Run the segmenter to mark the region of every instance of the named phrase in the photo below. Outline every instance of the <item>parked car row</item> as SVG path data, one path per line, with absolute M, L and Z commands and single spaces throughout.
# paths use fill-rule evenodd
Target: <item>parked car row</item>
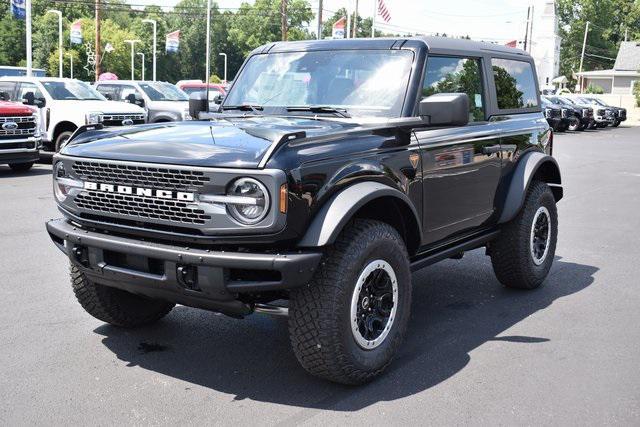
M 627 118 L 627 109 L 608 105 L 603 101 L 596 97 L 588 95 L 573 96 L 543 95 L 541 98 L 544 110 L 544 114 L 549 124 L 555 131 L 560 132 L 568 130 L 573 131 L 581 131 L 587 129 L 603 128 L 608 126 L 617 127 Z

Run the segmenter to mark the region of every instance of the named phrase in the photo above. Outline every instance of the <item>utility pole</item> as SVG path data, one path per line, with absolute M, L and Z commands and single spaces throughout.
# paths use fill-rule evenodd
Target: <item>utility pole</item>
M 585 53 L 586 45 L 590 22 L 588 20 L 586 23 L 584 36 L 582 50 L 580 62 L 579 73 L 582 73 L 583 67 L 583 62 Z M 580 92 L 582 92 L 583 81 L 583 77 L 580 75 L 579 81 L 580 83 Z
M 535 14 L 534 13 L 534 7 L 535 6 L 531 5 L 531 21 L 530 25 L 529 44 L 529 53 L 531 53 L 531 51 L 533 43 L 533 27 Z
M 101 73 L 101 51 L 100 28 L 100 0 L 96 0 L 95 3 L 95 81 L 97 82 Z
M 288 30 L 287 13 L 287 6 L 288 0 L 281 0 L 281 25 L 282 39 L 283 41 L 287 41 Z
M 205 80 L 206 86 L 206 109 L 209 113 L 209 94 L 210 70 L 210 44 L 211 22 L 211 0 L 207 0 L 207 11 L 206 34 L 206 62 L 205 60 L 206 76 Z
M 374 38 L 375 38 L 375 27 L 376 19 L 378 12 L 378 0 L 374 0 L 373 3 L 374 6 L 373 11 L 372 22 L 371 33 L 371 37 Z
M 73 66 L 73 53 L 71 52 L 69 53 L 68 53 L 70 60 L 70 78 L 73 79 L 73 71 L 74 73 Z
M 131 46 L 131 80 L 135 80 L 135 61 L 134 63 L 135 55 L 135 51 L 134 47 L 136 42 L 137 43 L 141 41 L 137 39 L 133 40 L 124 40 L 124 42 L 129 43 Z
M 350 13 L 351 0 L 347 0 L 347 4 L 346 8 L 347 16 L 346 38 L 351 38 L 351 11 Z
M 63 78 L 63 54 L 62 50 L 63 42 L 63 37 L 62 12 L 58 10 L 48 10 L 47 13 L 51 13 L 57 15 L 58 19 L 59 41 L 58 39 L 59 61 L 59 78 Z
M 322 39 L 322 32 L 323 26 L 322 22 L 323 10 L 323 0 L 319 0 L 318 11 L 318 15 L 317 38 L 318 40 Z
M 30 78 L 32 75 L 32 24 L 31 15 L 32 17 L 31 8 L 31 0 L 26 0 L 25 5 L 25 12 L 26 47 L 26 75 Z
M 529 26 L 530 22 L 530 18 L 531 6 L 528 6 L 527 13 L 526 28 L 525 32 L 524 45 L 524 51 L 527 51 L 528 43 Z
M 357 38 L 357 28 L 358 16 L 358 12 L 359 0 L 355 0 L 354 18 L 353 21 L 353 33 L 352 38 Z
M 625 32 L 624 41 L 627 42 L 628 40 L 628 28 L 625 28 Z
M 142 22 L 145 23 L 151 23 L 153 26 L 153 80 L 157 82 L 156 68 L 157 46 L 157 23 L 155 20 L 149 19 L 143 19 Z

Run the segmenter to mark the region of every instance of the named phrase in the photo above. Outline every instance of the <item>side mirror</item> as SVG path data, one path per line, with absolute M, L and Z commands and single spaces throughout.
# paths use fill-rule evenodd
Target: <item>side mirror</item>
M 8 92 L 0 92 L 0 101 L 8 101 L 10 100 L 10 96 Z
M 190 95 L 189 100 L 189 114 L 194 120 L 198 120 L 200 113 L 208 111 L 208 101 L 206 97 L 206 92 L 195 92 Z
M 145 103 L 144 99 L 140 98 L 136 98 L 134 103 L 139 106 L 143 108 L 145 107 Z
M 136 104 L 136 98 L 135 94 L 131 93 L 127 95 L 125 99 L 127 100 L 125 101 L 131 104 Z
M 46 105 L 46 101 L 45 98 L 35 98 L 34 103 L 34 105 L 38 107 L 38 108 L 42 108 Z
M 463 93 L 442 93 L 435 94 L 421 100 L 419 106 L 419 115 L 424 122 L 432 126 L 463 126 L 469 123 L 469 99 L 467 94 Z
M 216 96 L 213 101 L 216 105 L 218 105 L 222 104 L 223 100 L 224 100 L 224 96 L 221 94 L 220 94 Z
M 35 96 L 33 92 L 26 92 L 23 96 L 23 104 L 34 106 L 35 104 Z
M 111 101 L 113 101 L 113 95 L 109 93 L 106 93 L 102 95 L 108 100 Z

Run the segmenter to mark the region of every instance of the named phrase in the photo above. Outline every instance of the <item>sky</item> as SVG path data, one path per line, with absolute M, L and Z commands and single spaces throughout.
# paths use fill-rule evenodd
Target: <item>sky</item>
M 444 33 L 455 36 L 469 35 L 471 38 L 504 43 L 516 39 L 523 38 L 525 31 L 527 8 L 530 3 L 539 3 L 544 0 L 451 0 L 447 1 L 437 0 L 384 0 L 391 15 L 389 24 L 380 23 L 379 29 L 395 33 L 411 32 L 430 33 Z M 355 0 L 324 0 L 324 16 L 329 16 L 341 7 L 348 6 L 353 9 Z M 150 4 L 168 7 L 174 6 L 180 0 L 127 0 L 132 4 Z M 375 0 L 359 0 L 359 12 L 361 16 L 369 18 L 372 14 Z M 216 0 L 220 8 L 237 8 L 244 0 Z M 313 9 L 317 9 L 319 0 L 310 0 Z M 314 30 L 318 24 L 313 21 L 310 26 Z

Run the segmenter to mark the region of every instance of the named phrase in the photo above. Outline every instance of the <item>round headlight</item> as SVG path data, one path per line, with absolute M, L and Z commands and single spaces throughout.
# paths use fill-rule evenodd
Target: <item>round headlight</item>
M 269 194 L 265 186 L 258 181 L 252 178 L 240 178 L 233 182 L 228 188 L 227 195 L 233 197 L 227 205 L 228 213 L 237 221 L 245 225 L 250 225 L 258 223 L 265 217 L 268 212 L 270 201 Z

